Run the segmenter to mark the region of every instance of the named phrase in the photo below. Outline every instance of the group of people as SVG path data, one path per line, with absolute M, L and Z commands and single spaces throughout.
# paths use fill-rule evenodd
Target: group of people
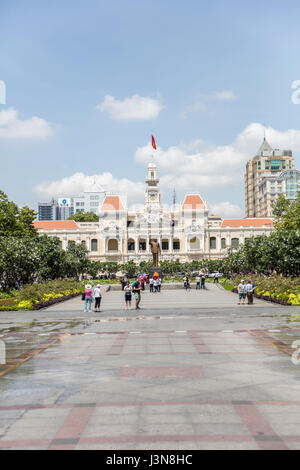
M 84 300 L 84 312 L 91 312 L 92 310 L 92 305 L 93 299 L 95 303 L 94 306 L 94 311 L 96 312 L 100 312 L 100 307 L 102 295 L 101 294 L 101 288 L 100 284 L 97 284 L 93 289 L 91 285 L 87 284 L 85 287 L 85 291 L 82 296 L 82 300 Z
M 238 286 L 238 292 L 239 298 L 238 305 L 242 304 L 243 306 L 245 303 L 245 301 L 247 297 L 248 305 L 252 305 L 253 303 L 253 296 L 255 288 L 256 288 L 253 282 L 250 280 L 247 281 L 247 284 L 245 284 L 245 280 L 241 280 L 241 282 Z
M 196 290 L 199 289 L 205 289 L 205 275 L 203 274 L 200 275 L 198 274 L 195 279 L 196 283 Z M 189 277 L 186 274 L 183 279 L 184 284 L 184 288 L 186 291 L 190 291 L 191 289 Z

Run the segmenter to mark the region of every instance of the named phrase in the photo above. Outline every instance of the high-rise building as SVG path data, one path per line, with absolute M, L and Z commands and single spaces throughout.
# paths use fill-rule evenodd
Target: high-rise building
M 291 173 L 282 174 L 290 170 L 295 170 L 295 161 L 291 150 L 285 150 L 273 149 L 264 137 L 263 142 L 258 151 L 255 157 L 248 161 L 246 166 L 245 181 L 245 209 L 246 217 L 270 217 L 272 203 L 277 197 L 271 190 L 272 182 L 281 175 L 281 181 L 286 181 L 290 179 Z M 288 188 L 289 183 L 278 184 L 278 189 Z M 265 189 L 268 185 L 266 179 L 267 177 L 270 184 L 270 191 Z
M 49 203 L 41 202 L 38 203 L 38 221 L 53 220 L 65 220 L 69 218 L 74 212 L 72 199 L 68 198 L 61 198 L 57 200 L 53 199 Z

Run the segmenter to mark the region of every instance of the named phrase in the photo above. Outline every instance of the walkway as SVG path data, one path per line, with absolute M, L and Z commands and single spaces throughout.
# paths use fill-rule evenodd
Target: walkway
M 259 301 L 253 306 L 238 307 L 235 295 L 213 286 L 206 292 L 163 291 L 159 294 L 144 293 L 142 301 L 143 310 L 127 312 L 118 308 L 124 295 L 120 292 L 107 292 L 103 299 L 103 313 L 84 317 L 80 298 L 32 314 L 38 320 L 28 324 L 22 323 L 30 313 L 6 312 L 0 321 L 0 333 L 6 345 L 7 363 L 0 368 L 0 449 L 258 449 L 300 449 L 300 365 L 291 358 L 293 341 L 300 340 L 300 322 L 290 322 L 292 313 L 300 315 L 300 308 L 286 308 Z

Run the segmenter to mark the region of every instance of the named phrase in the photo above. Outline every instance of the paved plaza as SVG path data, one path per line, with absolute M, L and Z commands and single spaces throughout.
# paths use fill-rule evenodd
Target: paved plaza
M 288 307 L 257 300 L 253 306 L 237 306 L 237 296 L 209 283 L 206 290 L 186 292 L 182 289 L 163 289 L 161 293 L 151 294 L 147 291 L 142 294 L 141 310 L 124 310 L 124 294 L 120 291 L 104 292 L 100 313 L 84 314 L 81 297 L 38 311 L 0 312 L 0 339 L 5 347 L 5 363 L 0 366 L 0 449 L 77 449 L 136 450 L 167 449 L 178 450 L 217 449 L 300 449 L 300 365 L 293 355 L 296 341 L 300 340 L 300 322 L 295 321 L 300 314 L 300 307 Z

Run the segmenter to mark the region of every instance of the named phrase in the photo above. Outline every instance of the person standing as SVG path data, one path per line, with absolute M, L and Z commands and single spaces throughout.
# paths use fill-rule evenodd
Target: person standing
M 215 273 L 214 278 L 214 283 L 218 283 L 218 273 Z
M 84 312 L 91 312 L 92 298 L 92 289 L 91 285 L 87 284 L 85 287 L 85 299 L 84 308 Z
M 140 309 L 139 305 L 140 303 L 141 297 L 140 290 L 141 290 L 140 283 L 137 279 L 133 285 L 132 291 L 135 297 L 136 305 L 135 309 Z
M 246 289 L 245 281 L 243 280 L 241 280 L 241 282 L 238 286 L 238 292 L 239 298 L 238 305 L 242 303 L 243 306 L 245 304 L 246 292 L 247 292 Z
M 161 292 L 161 287 L 162 281 L 160 277 L 157 279 L 158 285 L 157 283 L 158 291 L 159 292 Z
M 195 281 L 196 279 L 196 290 L 199 289 L 200 291 L 200 279 L 201 281 L 199 274 L 197 275 Z
M 156 277 L 153 279 L 153 282 L 154 292 L 158 292 L 158 281 Z
M 127 282 L 125 288 L 124 286 L 125 296 L 125 309 L 131 309 L 132 291 L 132 287 L 131 287 L 129 282 Z
M 93 293 L 95 301 L 95 312 L 100 312 L 100 305 L 102 296 L 101 295 L 101 288 L 100 284 L 97 284 L 95 288 Z
M 203 273 L 201 276 L 201 289 L 205 289 L 205 276 Z
M 253 303 L 253 299 L 254 287 L 255 289 L 254 285 L 251 280 L 248 280 L 247 284 L 246 285 L 246 292 L 248 303 L 248 305 L 252 305 Z
M 153 292 L 154 282 L 153 278 L 150 278 L 149 280 L 149 284 L 150 292 L 154 293 Z

